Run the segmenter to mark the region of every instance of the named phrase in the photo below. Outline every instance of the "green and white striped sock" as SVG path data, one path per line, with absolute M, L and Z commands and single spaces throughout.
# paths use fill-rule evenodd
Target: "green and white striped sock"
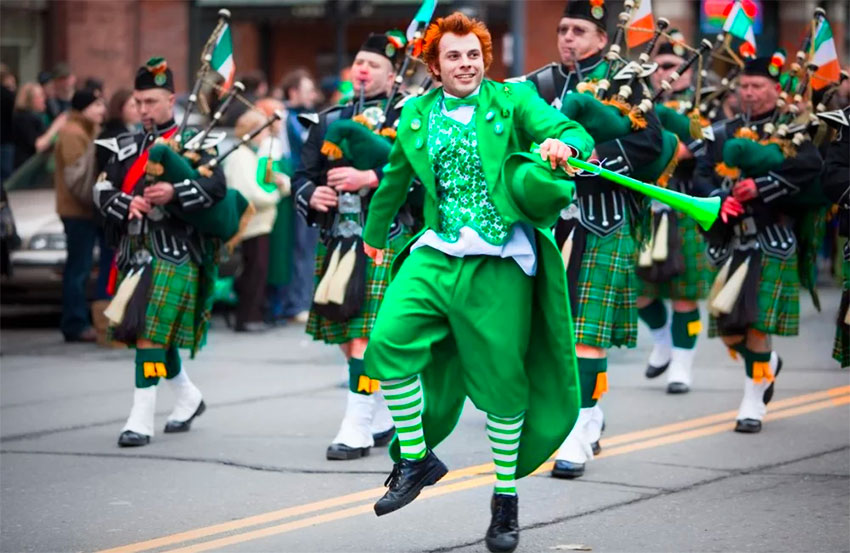
M 408 378 L 396 380 L 389 380 L 381 382 L 381 388 L 388 408 L 395 424 L 400 446 L 400 454 L 403 459 L 418 460 L 426 456 L 427 450 L 424 438 L 422 422 L 422 415 L 424 404 L 424 400 L 419 374 Z
M 524 421 L 524 412 L 514 417 L 503 418 L 491 414 L 487 414 L 487 432 L 494 460 L 497 480 L 495 486 L 494 493 L 512 495 L 516 495 L 516 488 L 515 479 L 520 438 Z

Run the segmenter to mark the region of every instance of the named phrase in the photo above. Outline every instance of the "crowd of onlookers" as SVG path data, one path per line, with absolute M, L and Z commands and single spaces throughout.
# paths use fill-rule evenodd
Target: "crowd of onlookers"
M 14 74 L 0 66 L 2 97 L 0 180 L 3 198 L 2 272 L 10 272 L 9 251 L 21 245 L 7 231 L 15 214 L 9 214 L 6 199 L 8 179 L 51 178 L 55 189 L 55 207 L 64 227 L 67 256 L 63 274 L 61 331 L 67 341 L 95 341 L 106 343 L 106 319 L 101 315 L 109 300 L 109 280 L 114 254 L 109 245 L 92 198 L 93 184 L 112 154 L 106 148 L 96 147 L 93 140 L 141 129 L 133 93 L 130 88 L 108 91 L 96 77 L 78 81 L 68 64 L 60 63 L 48 72 L 40 73 L 36 82 L 18 83 Z M 259 126 L 273 110 L 284 109 L 286 118 L 229 157 L 224 166 L 229 186 L 237 189 L 253 203 L 256 213 L 243 234 L 238 258 L 242 260 L 232 283 L 236 299 L 234 328 L 238 331 L 256 331 L 289 321 L 305 322 L 312 299 L 314 258 L 318 234 L 295 214 L 288 176 L 278 176 L 270 183 L 258 178 L 257 164 L 272 163 L 278 174 L 291 175 L 297 166 L 308 129 L 297 117 L 300 113 L 318 110 L 323 93 L 330 103 L 338 101 L 342 89 L 336 80 L 323 81 L 322 90 L 307 71 L 298 69 L 286 75 L 276 87 L 271 88 L 262 72 L 249 72 L 237 78 L 245 85 L 244 98 L 254 105 L 234 101 L 220 124 L 224 127 L 233 127 L 237 137 Z M 92 299 L 89 288 L 96 251 L 98 255 L 96 284 Z

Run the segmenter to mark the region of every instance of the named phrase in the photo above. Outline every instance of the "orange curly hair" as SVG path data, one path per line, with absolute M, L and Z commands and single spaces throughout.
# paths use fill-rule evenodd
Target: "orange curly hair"
M 422 58 L 435 80 L 440 81 L 439 73 L 434 74 L 432 67 L 436 66 L 439 70 L 439 46 L 442 36 L 447 33 L 463 36 L 471 33 L 476 35 L 481 45 L 485 71 L 488 70 L 493 60 L 493 48 L 491 35 L 485 24 L 479 20 L 470 18 L 460 12 L 456 12 L 444 18 L 439 18 L 427 28 L 423 41 Z

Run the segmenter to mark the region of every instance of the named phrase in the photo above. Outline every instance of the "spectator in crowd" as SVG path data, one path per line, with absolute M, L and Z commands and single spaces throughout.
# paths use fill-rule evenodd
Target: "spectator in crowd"
M 47 100 L 47 112 L 51 120 L 55 120 L 60 114 L 68 110 L 71 106 L 71 100 L 75 91 L 76 81 L 76 77 L 72 74 L 68 63 L 61 62 L 56 65 L 51 72 L 52 78 L 52 95 L 48 93 Z
M 263 307 L 269 260 L 269 236 L 275 221 L 277 205 L 282 195 L 290 195 L 290 180 L 283 174 L 272 170 L 270 175 L 267 167 L 260 167 L 261 155 L 257 150 L 270 133 L 268 129 L 254 137 L 249 145 L 242 145 L 227 159 L 224 169 L 228 186 L 237 190 L 251 202 L 256 210 L 243 232 L 241 246 L 243 266 L 235 285 L 238 297 L 235 330 L 240 332 L 264 330 Z M 247 134 L 265 123 L 265 118 L 257 112 L 247 111 L 237 121 L 235 130 L 237 137 Z
M 93 195 L 92 189 L 96 174 L 94 147 L 93 142 L 105 117 L 106 109 L 105 103 L 92 90 L 82 89 L 73 95 L 67 122 L 59 132 L 56 144 L 54 181 L 56 192 L 56 209 L 64 225 L 66 237 L 67 256 L 63 276 L 63 306 L 60 327 L 67 342 L 92 342 L 97 338 L 95 330 L 90 325 L 86 294 L 86 285 L 92 266 L 93 252 L 98 226 L 94 218 Z
M 282 320 L 282 307 L 281 292 L 290 281 L 292 274 L 293 242 L 295 213 L 292 195 L 282 195 L 276 207 L 276 218 L 269 236 L 269 258 L 267 278 L 267 299 L 266 320 L 270 325 Z M 270 133 L 260 146 L 258 151 L 261 157 L 266 156 L 272 159 L 279 170 L 290 177 L 294 170 L 290 158 L 290 148 L 282 121 L 276 121 L 270 128 Z M 277 111 L 285 112 L 285 107 L 282 101 L 269 96 L 256 102 L 256 108 L 268 117 Z
M 12 134 L 12 119 L 15 102 L 15 92 L 17 87 L 15 75 L 11 73 L 5 64 L 0 64 L 0 181 L 3 181 L 11 175 L 14 164 L 14 144 Z
M 18 168 L 35 153 L 45 151 L 50 147 L 55 136 L 64 123 L 66 118 L 65 114 L 60 114 L 48 127 L 45 122 L 46 100 L 42 86 L 36 83 L 30 82 L 22 85 L 17 92 L 12 120 L 12 135 L 14 146 L 14 169 Z
M 98 78 L 89 76 L 91 77 L 86 78 L 82 88 L 94 91 L 98 97 L 104 97 L 104 85 L 102 80 Z
M 275 318 L 292 319 L 298 322 L 306 322 L 312 300 L 314 281 L 314 262 L 318 236 L 318 230 L 307 225 L 305 221 L 293 211 L 291 215 L 293 238 L 292 272 L 288 284 L 277 292 L 278 311 Z M 290 150 L 290 162 L 293 167 L 297 167 L 300 161 L 301 149 L 310 129 L 298 119 L 298 115 L 316 110 L 319 99 L 319 93 L 315 81 L 305 69 L 297 69 L 286 75 L 282 82 L 288 112 L 285 122 L 285 130 Z M 272 299 L 272 306 L 277 303 Z

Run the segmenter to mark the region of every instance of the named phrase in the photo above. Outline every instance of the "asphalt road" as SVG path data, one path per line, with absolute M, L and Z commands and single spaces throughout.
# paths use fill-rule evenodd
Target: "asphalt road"
M 343 359 L 335 349 L 311 342 L 299 325 L 257 335 L 234 335 L 218 321 L 206 348 L 184 366 L 203 391 L 209 408 L 186 435 L 156 435 L 149 447 L 120 450 L 115 443 L 131 402 L 133 375 L 131 351 L 62 344 L 59 332 L 47 329 L 3 329 L 0 346 L 0 551 L 448 552 L 483 552 L 493 478 L 483 416 L 469 405 L 455 433 L 436 451 L 453 472 L 405 509 L 378 519 L 371 508 L 392 465 L 383 449 L 360 461 L 328 462 L 323 451 L 335 433 L 344 408 Z M 638 349 L 613 352 L 609 366 L 611 391 L 602 402 L 608 423 L 601 456 L 590 463 L 584 478 L 570 482 L 550 479 L 547 468 L 519 482 L 521 536 L 520 551 L 850 551 L 850 374 L 829 358 L 839 291 L 822 289 L 823 313 L 815 313 L 807 296 L 802 299 L 802 336 L 775 341 L 785 363 L 763 432 L 757 435 L 738 435 L 731 431 L 743 384 L 743 368 L 730 358 L 717 340 L 700 339 L 693 392 L 684 396 L 665 396 L 663 377 L 650 382 L 642 376 L 649 344 L 643 328 Z M 174 401 L 168 387 L 160 387 L 157 424 L 160 429 Z

